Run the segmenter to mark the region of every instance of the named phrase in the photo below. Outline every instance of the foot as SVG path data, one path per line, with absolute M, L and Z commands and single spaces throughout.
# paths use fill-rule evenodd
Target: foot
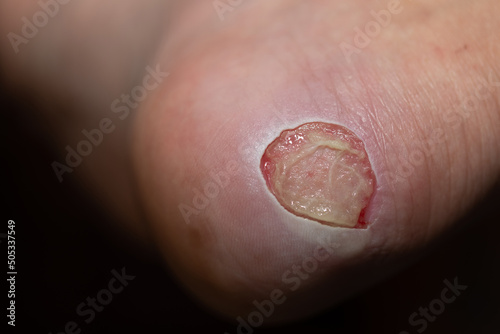
M 90 183 L 89 189 L 135 233 L 144 232 L 140 209 L 149 219 L 158 246 L 178 279 L 200 300 L 214 310 L 255 327 L 265 319 L 266 323 L 295 320 L 315 313 L 346 298 L 398 270 L 440 238 L 455 229 L 457 220 L 498 180 L 500 169 L 500 74 L 498 30 L 500 6 L 492 1 L 400 1 L 314 1 L 231 1 L 199 2 L 150 0 L 139 5 L 129 1 L 104 8 L 101 2 L 69 3 L 64 15 L 58 16 L 16 54 L 8 46 L 2 48 L 2 67 L 14 81 L 35 90 L 46 100 L 73 111 L 70 117 L 49 112 L 64 109 L 51 107 L 42 117 L 51 121 L 64 160 L 66 146 L 82 140 L 82 129 L 91 129 L 104 118 L 111 118 L 118 128 L 105 143 L 74 170 Z M 286 207 L 283 199 L 297 200 L 274 193 L 261 169 L 262 156 L 284 130 L 291 130 L 312 121 L 344 127 L 361 142 L 368 166 L 375 178 L 373 189 L 367 188 L 357 212 L 338 220 L 352 206 L 353 185 L 338 177 L 339 172 L 331 174 L 346 203 L 325 207 L 334 213 L 329 223 L 311 216 L 309 206 L 299 215 L 295 207 Z M 142 83 L 148 65 L 170 74 L 148 97 L 122 124 L 121 113 L 110 111 L 111 101 Z M 19 17 L 39 9 L 21 5 L 18 12 L 2 10 L 11 19 L 0 20 L 2 33 L 19 30 Z M 335 141 L 325 159 L 331 161 L 347 148 Z M 129 127 L 133 127 L 133 171 L 128 169 Z M 336 194 L 320 182 L 315 185 L 322 194 Z M 364 218 L 362 226 L 354 225 L 356 216 Z M 26 2 L 2 4 L 2 9 Z
M 180 15 L 158 56 L 161 67 L 171 71 L 169 79 L 142 107 L 135 126 L 134 159 L 142 201 L 156 232 L 157 239 L 169 263 L 184 284 L 207 305 L 225 314 L 244 318 L 267 300 L 275 305 L 270 322 L 295 319 L 312 314 L 349 296 L 401 267 L 413 254 L 453 228 L 456 221 L 497 179 L 500 171 L 499 126 L 500 69 L 498 37 L 488 32 L 495 30 L 500 7 L 490 1 L 449 3 L 445 1 L 399 2 L 378 1 L 367 6 L 362 0 L 342 4 L 325 0 L 309 3 L 284 1 L 262 2 L 248 2 L 222 14 L 223 22 L 207 4 L 193 6 Z M 259 166 L 266 147 L 284 131 L 309 122 L 323 122 L 341 125 L 355 133 L 363 142 L 376 178 L 376 188 L 365 213 L 367 229 L 331 226 L 293 214 L 269 191 Z M 472 12 L 485 24 L 464 25 L 472 20 Z M 186 22 L 199 22 L 185 33 Z

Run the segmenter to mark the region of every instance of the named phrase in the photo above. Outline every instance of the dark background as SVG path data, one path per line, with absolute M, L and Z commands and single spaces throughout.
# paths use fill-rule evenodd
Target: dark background
M 3 189 L 4 207 L 0 233 L 6 233 L 8 219 L 16 221 L 16 238 L 17 266 L 16 299 L 17 309 L 15 330 L 6 325 L 7 289 L 5 278 L 2 285 L 2 324 L 9 333 L 61 333 L 68 321 L 76 321 L 84 333 L 236 333 L 236 325 L 216 317 L 200 306 L 179 287 L 154 251 L 133 242 L 124 234 L 111 228 L 111 219 L 70 175 L 63 184 L 58 183 L 50 165 L 56 156 L 47 143 L 47 134 L 42 132 L 33 115 L 34 106 L 20 95 L 6 94 L 5 83 L 0 89 L 2 147 Z M 452 281 L 455 277 L 469 288 L 426 329 L 425 333 L 500 333 L 500 265 L 499 226 L 500 187 L 498 186 L 465 219 L 464 228 L 441 244 L 416 264 L 395 276 L 315 318 L 280 328 L 257 328 L 254 333 L 399 333 L 404 330 L 417 334 L 416 328 L 408 325 L 408 317 L 421 306 L 428 306 L 431 300 L 440 297 L 444 278 Z M 88 325 L 76 313 L 76 307 L 88 297 L 95 297 L 98 291 L 106 287 L 112 276 L 111 270 L 124 268 L 136 278 Z M 7 239 L 0 239 L 3 268 L 5 277 L 7 257 Z

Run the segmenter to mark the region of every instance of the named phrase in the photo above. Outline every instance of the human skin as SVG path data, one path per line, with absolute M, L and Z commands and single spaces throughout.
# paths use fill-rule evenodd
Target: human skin
M 341 47 L 343 41 L 353 44 L 354 30 L 372 20 L 370 10 L 388 9 L 385 1 L 366 2 L 359 0 L 346 3 L 335 1 L 301 2 L 297 1 L 249 2 L 239 7 L 221 22 L 210 4 L 190 3 L 178 4 L 158 47 L 154 63 L 171 75 L 139 108 L 132 123 L 132 145 L 133 175 L 140 205 L 153 229 L 156 244 L 180 281 L 206 305 L 228 316 L 244 316 L 256 308 L 251 302 L 267 299 L 275 288 L 284 291 L 288 300 L 278 307 L 268 322 L 290 321 L 307 316 L 344 299 L 396 271 L 421 251 L 455 228 L 455 223 L 498 179 L 500 168 L 500 116 L 499 109 L 500 75 L 498 31 L 500 8 L 495 1 L 438 1 L 402 2 L 401 11 L 359 52 L 347 58 Z M 282 208 L 269 193 L 258 166 L 264 150 L 282 131 L 312 121 L 319 121 L 343 125 L 358 135 L 364 143 L 377 179 L 377 189 L 365 215 L 370 227 L 364 230 L 330 227 L 294 216 Z M 186 218 L 179 205 L 194 206 L 195 189 L 202 191 L 215 175 L 225 171 L 230 179 L 205 206 Z M 314 256 L 320 245 L 331 250 L 310 274 L 293 274 L 302 278 L 299 286 L 286 283 L 295 269 L 308 257 Z

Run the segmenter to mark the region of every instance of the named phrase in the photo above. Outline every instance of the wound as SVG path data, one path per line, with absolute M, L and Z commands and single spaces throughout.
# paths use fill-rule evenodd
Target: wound
M 355 228 L 365 228 L 368 223 L 365 219 L 365 212 L 374 192 L 376 181 L 371 165 L 362 140 L 351 131 L 339 125 L 317 122 L 304 124 L 294 129 L 283 131 L 267 148 L 261 159 L 261 170 L 270 191 L 284 208 L 295 215 L 332 226 Z

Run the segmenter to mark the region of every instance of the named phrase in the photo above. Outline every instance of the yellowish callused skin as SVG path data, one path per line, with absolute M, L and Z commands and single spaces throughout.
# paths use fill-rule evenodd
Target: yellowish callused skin
M 334 226 L 353 227 L 357 224 L 361 211 L 366 205 L 373 191 L 373 183 L 371 179 L 366 177 L 365 153 L 355 149 L 347 142 L 332 139 L 320 132 L 308 133 L 299 150 L 286 154 L 282 160 L 277 163 L 273 177 L 275 195 L 284 207 L 293 213 Z

